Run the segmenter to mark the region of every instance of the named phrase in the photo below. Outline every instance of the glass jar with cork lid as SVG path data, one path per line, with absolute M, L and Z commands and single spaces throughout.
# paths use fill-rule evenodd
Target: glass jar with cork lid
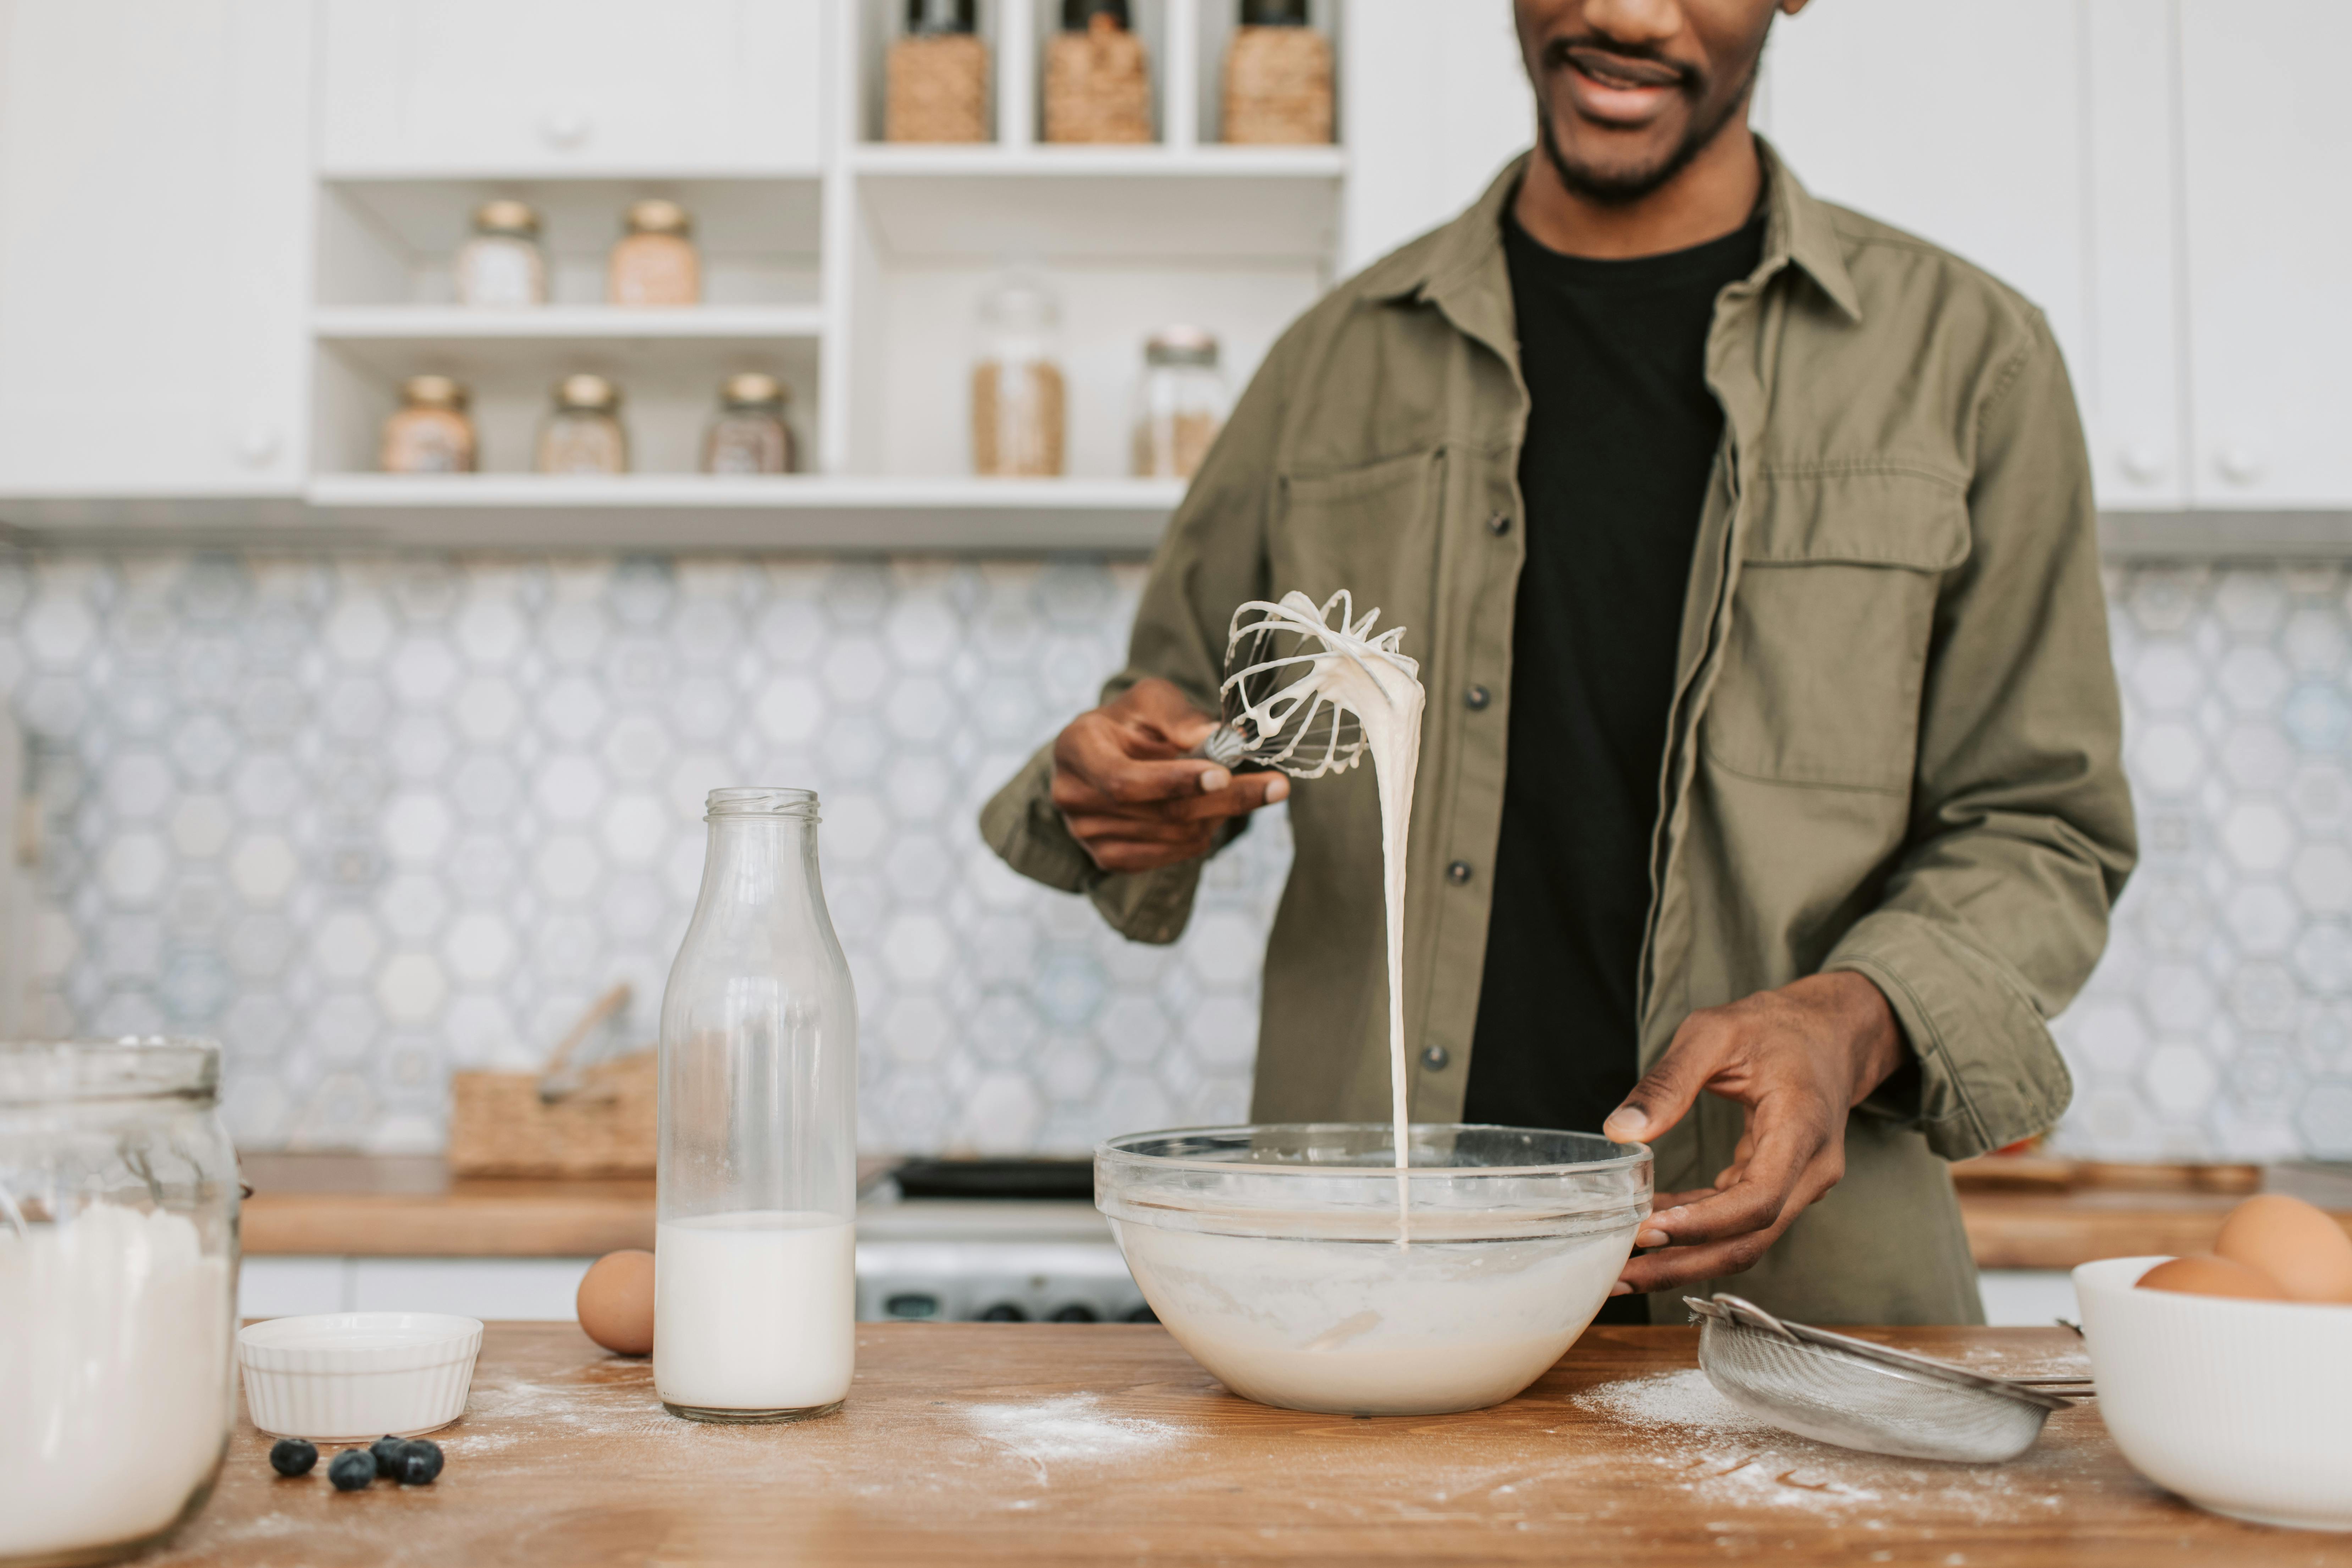
M 554 389 L 554 409 L 541 430 L 538 442 L 536 468 L 540 473 L 567 475 L 619 475 L 628 471 L 627 440 L 618 416 L 620 391 L 607 377 L 591 374 L 576 374 L 564 377 Z
M 1229 45 L 1224 64 L 1222 136 L 1224 142 L 1244 144 L 1318 144 L 1331 142 L 1333 121 L 1333 70 L 1330 41 L 1311 26 L 1308 0 L 1240 0 L 1238 24 Z
M 1143 42 L 1132 32 L 1128 0 L 1061 0 L 1061 28 L 1049 38 L 1046 51 L 1044 98 L 1044 139 L 1052 143 L 1148 143 L 1154 140 L 1149 67 Z
M 1057 301 L 1040 281 L 1013 274 L 1003 279 L 980 301 L 980 343 L 971 385 L 973 473 L 986 477 L 1058 477 L 1064 472 L 1066 443 L 1066 381 L 1056 359 Z
M 1151 335 L 1145 346 L 1146 369 L 1139 384 L 1133 437 L 1133 472 L 1137 477 L 1190 479 L 1196 472 L 1223 423 L 1229 407 L 1229 391 L 1220 372 L 1218 340 L 1202 329 L 1173 325 Z
M 385 422 L 382 434 L 379 462 L 383 472 L 398 474 L 452 474 L 475 472 L 478 460 L 476 432 L 467 413 L 468 395 L 464 385 L 446 375 L 427 374 L 411 377 L 402 384 L 403 406 Z
M 677 307 L 698 304 L 701 297 L 698 255 L 691 238 L 691 220 L 684 208 L 675 202 L 658 198 L 637 201 L 629 206 L 625 216 L 625 236 L 614 246 L 608 263 L 608 301 L 614 305 Z
M 908 0 L 905 34 L 891 43 L 887 58 L 884 140 L 891 142 L 972 143 L 989 140 L 986 120 L 990 62 L 988 44 L 977 34 L 975 0 Z
M 789 474 L 795 467 L 795 443 L 783 414 L 790 392 L 778 379 L 764 373 L 748 372 L 729 376 L 720 388 L 720 409 L 706 434 L 702 460 L 703 472 L 722 475 Z
M 458 303 L 473 307 L 504 308 L 542 305 L 548 300 L 548 271 L 540 241 L 540 220 L 533 208 L 520 200 L 499 199 L 481 204 L 472 216 L 472 236 L 460 249 L 454 265 L 454 287 Z

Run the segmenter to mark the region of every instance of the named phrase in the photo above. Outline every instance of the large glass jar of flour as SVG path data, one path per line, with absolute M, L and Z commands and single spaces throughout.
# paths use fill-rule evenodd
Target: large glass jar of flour
M 0 1560 L 100 1562 L 131 1555 L 167 1535 L 203 1507 L 220 1468 L 230 1424 L 238 1191 L 235 1153 L 215 1110 L 220 1053 L 205 1041 L 0 1042 Z
M 856 1015 L 852 981 L 822 894 L 817 851 L 818 802 L 814 791 L 730 787 L 708 795 L 706 862 L 698 902 L 669 979 L 661 1014 L 654 1378 L 666 1409 L 681 1417 L 717 1422 L 786 1422 L 831 1413 L 845 1399 L 853 1372 Z

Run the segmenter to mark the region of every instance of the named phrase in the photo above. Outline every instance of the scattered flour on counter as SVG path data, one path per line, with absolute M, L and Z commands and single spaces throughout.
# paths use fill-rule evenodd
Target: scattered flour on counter
M 1664 1426 L 1699 1429 L 1727 1435 L 1783 1436 L 1777 1429 L 1735 1405 L 1714 1387 L 1703 1371 L 1694 1369 L 1602 1384 L 1576 1396 L 1579 1403 L 1598 1408 L 1625 1425 L 1644 1428 Z
M 1181 1428 L 1160 1422 L 1104 1414 L 1094 1395 L 1074 1394 L 1015 1404 L 976 1405 L 965 1410 L 962 1415 L 977 1436 L 1006 1447 L 1040 1466 L 1110 1459 L 1181 1443 L 1187 1436 Z
M 1700 1506 L 1792 1510 L 1885 1529 L 1898 1512 L 1995 1524 L 2047 1518 L 2063 1507 L 2062 1486 L 2082 1487 L 2087 1457 L 2082 1448 L 2052 1432 L 2024 1456 L 2005 1464 L 1978 1466 L 1897 1458 L 1843 1449 L 1784 1432 L 1741 1409 L 1715 1389 L 1703 1372 L 1692 1369 L 1601 1384 L 1575 1396 L 1577 1403 L 1633 1431 L 1636 1461 L 1674 1473 L 1680 1489 Z

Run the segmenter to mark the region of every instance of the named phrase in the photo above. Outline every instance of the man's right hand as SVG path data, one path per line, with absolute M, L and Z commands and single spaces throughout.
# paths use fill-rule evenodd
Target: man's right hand
M 1196 710 L 1172 682 L 1155 678 L 1140 681 L 1114 701 L 1080 716 L 1062 731 L 1055 745 L 1051 796 L 1072 833 L 1097 866 L 1108 872 L 1141 872 L 1207 855 L 1223 821 L 1287 797 L 1288 779 L 1276 772 L 1234 774 L 1219 764 L 1183 754 L 1213 732 L 1217 722 Z

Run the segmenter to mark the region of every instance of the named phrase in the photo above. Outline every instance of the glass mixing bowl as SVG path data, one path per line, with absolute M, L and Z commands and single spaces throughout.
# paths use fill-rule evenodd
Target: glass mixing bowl
M 1146 1300 L 1181 1345 L 1234 1392 L 1269 1405 L 1348 1415 L 1426 1415 L 1481 1408 L 1514 1396 L 1550 1366 L 1591 1321 L 1625 1263 L 1653 1194 L 1651 1151 L 1589 1134 L 1482 1125 L 1429 1124 L 1411 1128 L 1410 1167 L 1396 1171 L 1390 1125 L 1328 1123 L 1169 1131 L 1126 1135 L 1097 1148 L 1097 1200 Z

